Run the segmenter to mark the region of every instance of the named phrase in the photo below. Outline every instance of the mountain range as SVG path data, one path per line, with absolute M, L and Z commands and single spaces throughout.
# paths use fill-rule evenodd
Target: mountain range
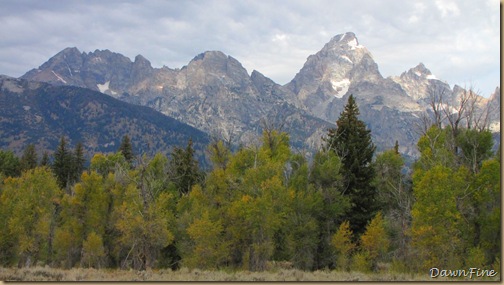
M 452 89 L 449 84 L 437 78 L 421 63 L 398 76 L 383 78 L 370 52 L 360 44 L 354 33 L 350 32 L 334 36 L 317 54 L 310 55 L 302 68 L 289 83 L 281 86 L 254 69 L 250 75 L 238 60 L 219 51 L 207 51 L 196 56 L 183 68 L 153 68 L 150 62 L 140 54 L 133 60 L 108 50 L 98 50 L 86 53 L 74 48 L 66 48 L 38 67 L 28 72 L 20 78 L 29 82 L 33 81 L 49 83 L 54 88 L 73 86 L 104 94 L 126 103 L 145 106 L 144 112 L 158 112 L 202 131 L 208 136 L 222 138 L 236 144 L 256 144 L 262 128 L 278 128 L 289 133 L 292 147 L 298 151 L 309 152 L 319 148 L 328 128 L 333 128 L 350 94 L 355 96 L 360 112 L 360 117 L 371 130 L 373 139 L 378 151 L 392 148 L 397 140 L 401 153 L 414 158 L 418 155 L 416 143 L 420 135 L 419 122 L 423 114 L 431 112 L 430 101 L 433 94 L 443 94 L 444 105 L 456 106 L 466 90 L 456 84 Z M 500 132 L 500 90 L 498 86 L 488 99 L 478 95 L 477 112 L 481 113 L 490 106 L 489 123 L 492 131 Z

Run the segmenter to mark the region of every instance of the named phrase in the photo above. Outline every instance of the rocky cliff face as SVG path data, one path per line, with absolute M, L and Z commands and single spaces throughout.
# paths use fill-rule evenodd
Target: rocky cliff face
M 351 93 L 355 96 L 360 112 L 360 116 L 372 131 L 373 139 L 379 150 L 391 148 L 398 140 L 402 154 L 417 156 L 416 143 L 419 137 L 419 117 L 430 109 L 429 104 L 432 94 L 442 94 L 445 104 L 456 105 L 462 93 L 467 90 L 457 86 L 452 89 L 447 83 L 437 79 L 422 63 L 396 77 L 383 78 L 370 52 L 361 44 L 353 32 L 335 36 L 317 53 L 309 56 L 303 67 L 289 84 L 280 86 L 256 70 L 249 75 L 239 61 L 218 51 L 207 51 L 197 56 L 181 69 L 153 68 L 148 60 L 140 55 L 133 60 L 107 50 L 81 54 L 76 48 L 65 49 L 40 67 L 25 74 L 22 78 L 48 82 L 57 85 L 73 85 L 98 91 L 127 102 L 150 107 L 215 136 L 229 139 L 233 138 L 235 143 L 247 144 L 254 140 L 265 125 L 280 127 L 290 132 L 292 144 L 298 149 L 316 149 L 322 144 L 320 137 L 326 133 L 327 128 L 333 127 Z M 492 99 L 479 98 L 479 109 L 491 103 L 494 107 L 490 116 L 495 131 L 500 128 L 500 89 Z

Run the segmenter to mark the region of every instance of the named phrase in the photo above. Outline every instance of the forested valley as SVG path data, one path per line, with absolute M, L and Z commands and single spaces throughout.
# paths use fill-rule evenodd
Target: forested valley
M 195 160 L 191 141 L 184 147 L 175 148 L 168 157 L 160 153 L 150 156 L 133 151 L 127 135 L 116 153 L 97 153 L 86 163 L 81 144 L 70 150 L 64 137 L 52 156 L 37 154 L 33 145 L 27 147 L 20 158 L 7 150 L 0 151 L 0 265 L 4 267 L 28 267 L 36 265 L 63 268 L 83 267 L 145 270 L 153 268 L 185 268 L 263 271 L 275 263 L 306 271 L 322 269 L 369 272 L 391 271 L 428 273 L 430 268 L 480 268 L 500 270 L 501 237 L 500 149 L 494 154 L 492 135 L 488 130 L 472 128 L 436 121 L 426 127 L 417 145 L 421 155 L 411 168 L 407 168 L 397 147 L 377 154 L 366 125 L 358 119 L 359 110 L 351 95 L 335 129 L 328 130 L 324 146 L 308 161 L 303 154 L 291 152 L 288 134 L 267 127 L 262 135 L 262 144 L 245 146 L 233 151 L 229 144 L 215 139 L 208 145 L 207 154 L 212 166 L 204 172 Z

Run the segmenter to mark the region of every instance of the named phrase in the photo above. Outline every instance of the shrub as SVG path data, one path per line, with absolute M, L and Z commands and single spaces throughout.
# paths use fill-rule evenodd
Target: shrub
M 371 259 L 368 252 L 366 251 L 362 251 L 358 252 L 353 255 L 351 269 L 355 271 L 358 271 L 366 273 L 371 271 L 372 264 Z

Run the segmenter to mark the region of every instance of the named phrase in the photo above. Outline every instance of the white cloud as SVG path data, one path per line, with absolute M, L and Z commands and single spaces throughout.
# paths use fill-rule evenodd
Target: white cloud
M 451 16 L 456 16 L 460 15 L 460 11 L 456 3 L 451 1 L 445 0 L 437 0 L 435 3 L 440 12 L 442 17 Z
M 273 41 L 282 41 L 286 40 L 287 36 L 288 35 L 282 34 L 276 34 L 274 37 Z
M 415 2 L 411 14 L 408 19 L 408 22 L 411 24 L 418 23 L 424 16 L 424 12 L 426 8 L 426 6 L 424 3 L 420 2 Z

